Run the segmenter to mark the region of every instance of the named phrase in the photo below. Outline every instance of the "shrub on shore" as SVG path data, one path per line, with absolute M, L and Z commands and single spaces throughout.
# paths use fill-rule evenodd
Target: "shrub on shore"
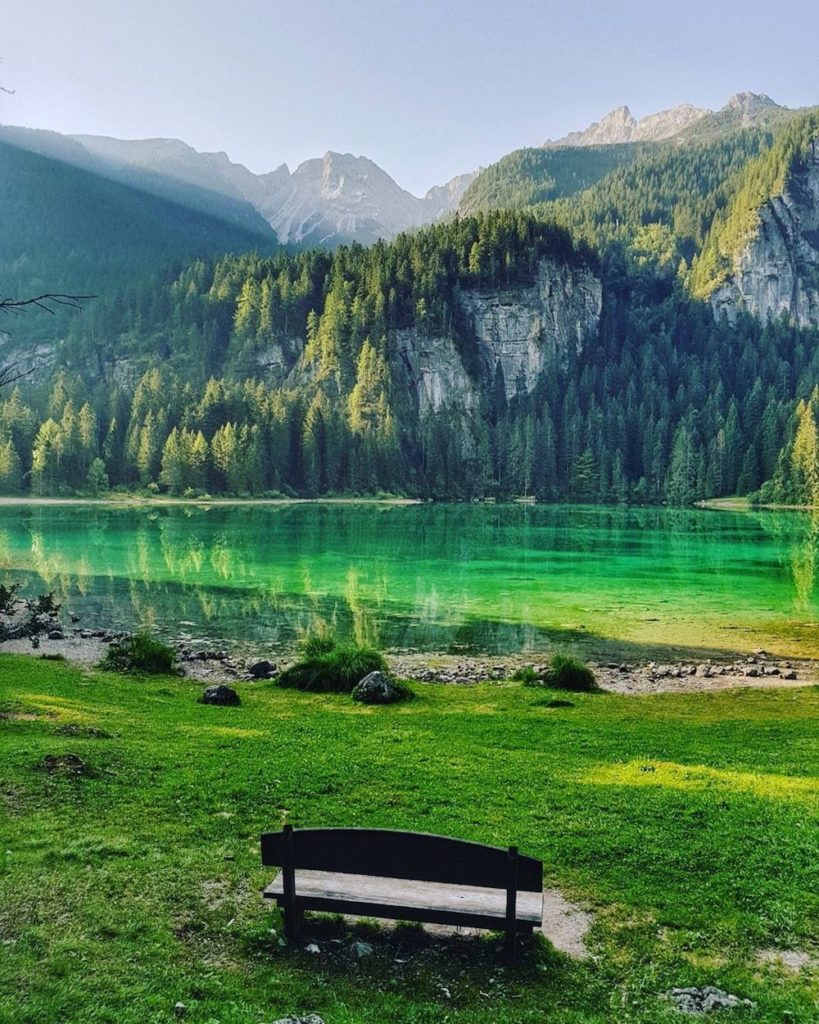
M 585 663 L 575 658 L 558 654 L 553 657 L 549 666 L 543 675 L 544 684 L 554 688 L 579 692 L 589 692 L 598 689 L 597 683 L 593 672 Z
M 599 689 L 593 672 L 584 662 L 570 656 L 557 654 L 551 660 L 550 664 L 540 676 L 528 665 L 516 673 L 515 678 L 520 679 L 524 686 L 541 686 L 577 692 L 592 692 Z
M 170 674 L 176 671 L 176 653 L 174 649 L 147 631 L 143 631 L 112 643 L 99 666 L 105 670 L 123 673 L 146 674 Z
M 382 654 L 373 648 L 352 642 L 340 643 L 332 634 L 325 632 L 311 632 L 300 643 L 302 658 L 279 675 L 278 684 L 283 687 L 312 692 L 350 693 L 361 680 L 372 672 L 378 671 L 388 674 L 388 667 Z

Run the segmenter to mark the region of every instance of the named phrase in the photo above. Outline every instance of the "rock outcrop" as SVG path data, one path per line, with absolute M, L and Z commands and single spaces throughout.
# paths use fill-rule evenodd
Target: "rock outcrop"
M 455 406 L 469 413 L 477 407 L 480 395 L 493 383 L 498 364 L 502 370 L 507 398 L 520 391 L 531 392 L 541 374 L 570 351 L 576 351 L 596 332 L 602 305 L 602 281 L 588 268 L 544 259 L 531 286 L 462 291 L 459 298 L 461 308 L 460 345 L 450 336 L 427 333 L 418 328 L 403 329 L 394 335 L 394 372 L 402 390 L 416 397 L 419 415 Z
M 819 142 L 814 140 L 804 164 L 790 176 L 781 195 L 773 197 L 760 208 L 758 229 L 736 257 L 729 279 L 711 295 L 711 301 L 715 314 L 734 320 L 740 311 L 748 311 L 764 320 L 785 315 L 804 327 L 819 326 Z
M 431 412 L 435 413 L 446 407 L 457 407 L 469 413 L 477 407 L 480 391 L 478 384 L 468 372 L 452 337 L 428 333 L 416 328 L 406 328 L 395 333 L 394 359 L 393 372 L 401 394 L 414 401 L 421 416 Z
M 219 684 L 206 688 L 198 703 L 211 705 L 224 706 L 239 706 L 241 703 L 238 693 L 231 687 L 224 684 Z
M 365 704 L 382 705 L 397 703 L 411 699 L 412 691 L 404 684 L 391 679 L 385 674 L 379 671 L 375 671 L 364 677 L 354 688 L 351 695 L 354 701 Z
M 579 351 L 585 341 L 597 328 L 602 305 L 602 288 L 600 280 L 588 269 L 544 258 L 539 265 L 535 282 L 531 287 L 480 291 L 466 291 L 461 294 L 461 304 L 467 319 L 469 333 L 475 337 L 487 379 L 492 379 L 499 364 L 502 370 L 508 398 L 519 392 L 531 392 L 537 380 L 551 362 L 572 350 Z

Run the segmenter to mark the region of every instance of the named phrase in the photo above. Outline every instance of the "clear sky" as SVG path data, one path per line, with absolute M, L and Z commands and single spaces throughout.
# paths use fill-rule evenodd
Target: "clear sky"
M 765 92 L 788 106 L 819 103 L 819 4 L 814 0 L 692 0 L 670 4 L 662 0 L 543 2 L 533 0 L 54 0 L 3 0 L 0 10 L 0 84 L 16 89 L 15 96 L 0 95 L 0 122 L 129 138 L 178 136 L 200 150 L 223 150 L 258 173 L 334 150 L 368 155 L 415 194 L 524 145 L 535 145 L 585 125 L 625 102 L 637 117 L 682 102 L 718 108 L 737 90 Z

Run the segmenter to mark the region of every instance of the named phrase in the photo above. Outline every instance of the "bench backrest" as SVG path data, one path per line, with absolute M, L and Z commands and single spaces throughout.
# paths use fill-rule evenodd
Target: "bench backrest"
M 294 868 L 499 888 L 506 888 L 509 880 L 509 850 L 443 836 L 390 830 L 354 828 L 312 828 L 292 831 Z M 542 863 L 534 858 L 517 855 L 517 890 L 542 892 Z M 274 832 L 261 835 L 262 863 L 267 866 L 284 866 L 284 832 Z

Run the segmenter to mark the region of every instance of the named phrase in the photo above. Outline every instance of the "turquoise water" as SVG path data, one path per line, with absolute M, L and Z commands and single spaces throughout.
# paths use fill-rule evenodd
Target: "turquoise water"
M 396 650 L 507 652 L 577 645 L 587 650 L 672 645 L 736 650 L 760 645 L 781 653 L 819 654 L 819 594 L 816 583 L 819 522 L 804 513 L 685 511 L 556 506 L 314 504 L 116 507 L 98 505 L 0 506 L 0 573 L 6 582 L 20 580 L 30 593 L 51 590 L 89 626 L 128 628 L 147 624 L 170 635 L 257 648 L 291 646 L 298 633 L 319 618 L 346 632 Z

